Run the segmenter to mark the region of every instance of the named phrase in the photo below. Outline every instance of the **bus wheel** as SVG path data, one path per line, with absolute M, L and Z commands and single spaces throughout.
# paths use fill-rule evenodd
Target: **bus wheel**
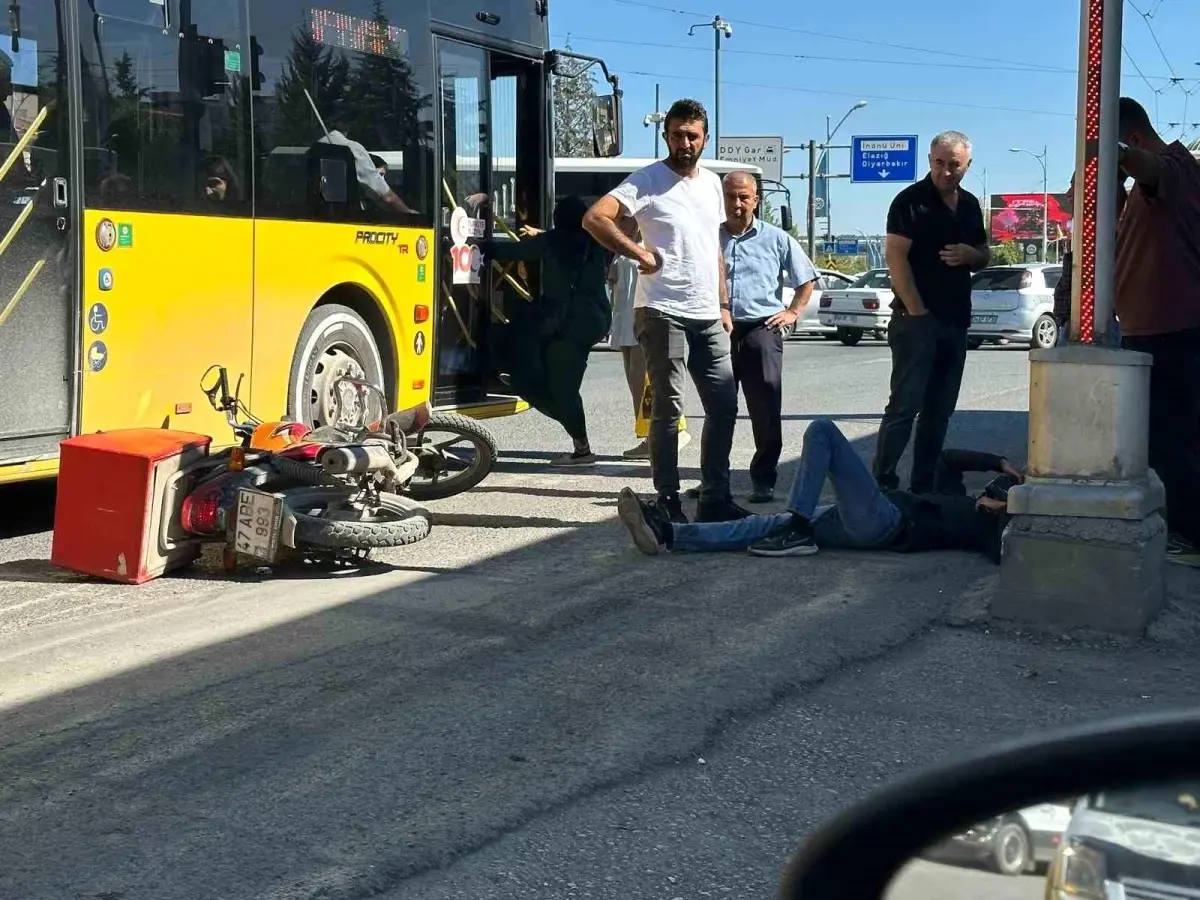
M 326 304 L 315 308 L 309 315 L 302 330 L 293 360 L 289 381 L 288 412 L 290 418 L 314 428 L 339 425 L 333 419 L 338 409 L 333 389 L 337 379 L 343 377 L 357 378 L 385 388 L 382 359 L 374 338 L 365 320 L 351 308 L 338 304 Z M 356 397 L 345 397 L 342 406 L 343 420 L 356 420 L 365 413 L 352 407 Z

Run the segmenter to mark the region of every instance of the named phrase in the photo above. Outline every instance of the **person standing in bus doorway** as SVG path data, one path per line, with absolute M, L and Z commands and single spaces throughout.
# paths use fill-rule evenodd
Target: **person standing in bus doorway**
M 1154 361 L 1150 373 L 1148 461 L 1164 483 L 1167 503 L 1168 551 L 1171 558 L 1193 558 L 1200 543 L 1200 380 L 1200 163 L 1180 141 L 1166 143 L 1156 132 L 1144 107 L 1124 96 L 1119 101 L 1118 167 L 1135 181 L 1120 220 L 1116 242 L 1114 300 L 1122 331 L 1122 348 L 1149 354 Z
M 625 459 L 650 459 L 649 441 L 650 413 L 646 408 L 652 395 L 643 352 L 637 340 L 634 323 L 635 294 L 638 275 L 638 264 L 629 258 L 616 255 L 609 271 L 609 285 L 613 311 L 609 345 L 621 353 L 625 373 L 633 404 L 635 437 L 641 439 L 637 445 L 623 453 Z M 623 233 L 632 240 L 640 242 L 641 238 L 635 220 L 626 215 L 619 223 Z M 679 444 L 680 450 L 690 442 L 691 436 L 687 431 L 686 418 L 681 416 L 678 424 Z
M 729 336 L 732 326 L 718 232 L 724 217 L 720 177 L 698 165 L 709 136 L 707 110 L 696 100 L 678 100 L 669 109 L 663 124 L 670 156 L 636 172 L 592 206 L 583 225 L 606 248 L 639 264 L 635 303 L 635 326 L 652 384 L 651 460 L 658 505 L 673 522 L 687 521 L 681 506 L 677 425 L 682 409 L 686 371 L 691 375 L 706 415 L 701 441 L 702 488 L 696 516 L 699 521 L 726 521 L 744 518 L 749 513 L 733 503 L 730 487 L 730 456 L 737 413 L 737 390 L 733 376 Z M 617 222 L 624 214 L 635 218 L 645 242 L 644 247 L 623 234 Z
M 920 494 L 930 492 L 950 420 L 956 408 L 967 352 L 967 333 L 971 319 L 971 271 L 986 268 L 990 255 L 981 207 L 976 197 L 960 186 L 971 164 L 971 142 L 962 132 L 946 131 L 932 139 L 929 156 L 930 172 L 926 177 L 901 191 L 891 203 L 887 219 L 886 258 L 895 296 L 888 335 L 892 358 L 891 395 L 879 428 L 873 472 L 881 488 L 890 491 L 899 487 L 896 469 L 917 421 L 909 491 Z
M 574 442 L 572 452 L 554 461 L 557 466 L 594 465 L 597 461 L 589 442 L 585 412 L 580 390 L 592 347 L 603 338 L 611 326 L 611 311 L 605 289 L 608 255 L 581 226 L 587 206 L 580 197 L 568 196 L 559 201 L 553 213 L 554 228 L 518 241 L 485 241 L 483 250 L 493 262 L 542 261 L 542 289 L 528 315 L 519 325 L 512 357 L 510 378 L 513 389 L 538 411 L 560 423 Z
M 724 178 L 725 220 L 720 233 L 728 281 L 727 288 L 733 321 L 732 356 L 734 377 L 744 394 L 757 448 L 750 467 L 752 486 L 750 503 L 767 503 L 774 499 L 778 463 L 782 450 L 782 378 L 784 336 L 797 321 L 811 297 L 818 274 L 799 244 L 785 231 L 756 217 L 759 200 L 756 180 L 748 172 L 731 172 Z M 782 284 L 785 277 L 795 293 L 789 306 L 782 302 Z

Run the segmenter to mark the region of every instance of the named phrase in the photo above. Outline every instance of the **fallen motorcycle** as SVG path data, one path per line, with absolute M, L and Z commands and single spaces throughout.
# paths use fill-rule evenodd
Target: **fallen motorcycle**
M 224 565 L 230 570 L 242 556 L 270 565 L 295 554 L 307 559 L 362 559 L 375 549 L 413 544 L 427 537 L 432 529 L 430 513 L 412 499 L 398 493 L 406 489 L 420 465 L 417 456 L 407 449 L 407 434 L 421 427 L 430 417 L 427 404 L 383 418 L 380 431 L 363 434 L 359 441 L 336 429 L 311 430 L 299 423 L 263 422 L 255 418 L 239 399 L 241 380 L 231 394 L 226 369 L 215 365 L 206 373 L 201 386 L 215 410 L 223 412 L 240 445 L 207 458 L 188 473 L 193 482 L 181 506 L 180 523 L 192 539 L 225 542 Z
M 386 395 L 376 384 L 349 377 L 340 377 L 332 383 L 332 423 L 308 433 L 304 440 L 357 443 L 388 442 L 395 451 L 406 450 L 417 458 L 417 469 L 400 492 L 417 500 L 444 499 L 470 490 L 484 480 L 491 471 L 498 457 L 498 446 L 490 431 L 477 420 L 457 413 L 431 411 L 427 404 L 378 418 L 387 407 Z

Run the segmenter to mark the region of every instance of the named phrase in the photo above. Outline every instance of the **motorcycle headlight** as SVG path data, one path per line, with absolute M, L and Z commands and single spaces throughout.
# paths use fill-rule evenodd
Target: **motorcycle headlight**
M 1075 842 L 1063 848 L 1056 886 L 1059 898 L 1080 898 L 1080 900 L 1106 900 L 1106 869 L 1104 857 L 1099 851 Z

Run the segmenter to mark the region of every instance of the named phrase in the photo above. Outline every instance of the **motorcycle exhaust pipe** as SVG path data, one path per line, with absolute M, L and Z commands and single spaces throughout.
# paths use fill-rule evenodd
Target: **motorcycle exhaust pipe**
M 381 444 L 367 444 L 344 447 L 328 448 L 320 454 L 319 461 L 325 472 L 332 475 L 364 474 L 391 470 L 395 465 L 387 448 Z

